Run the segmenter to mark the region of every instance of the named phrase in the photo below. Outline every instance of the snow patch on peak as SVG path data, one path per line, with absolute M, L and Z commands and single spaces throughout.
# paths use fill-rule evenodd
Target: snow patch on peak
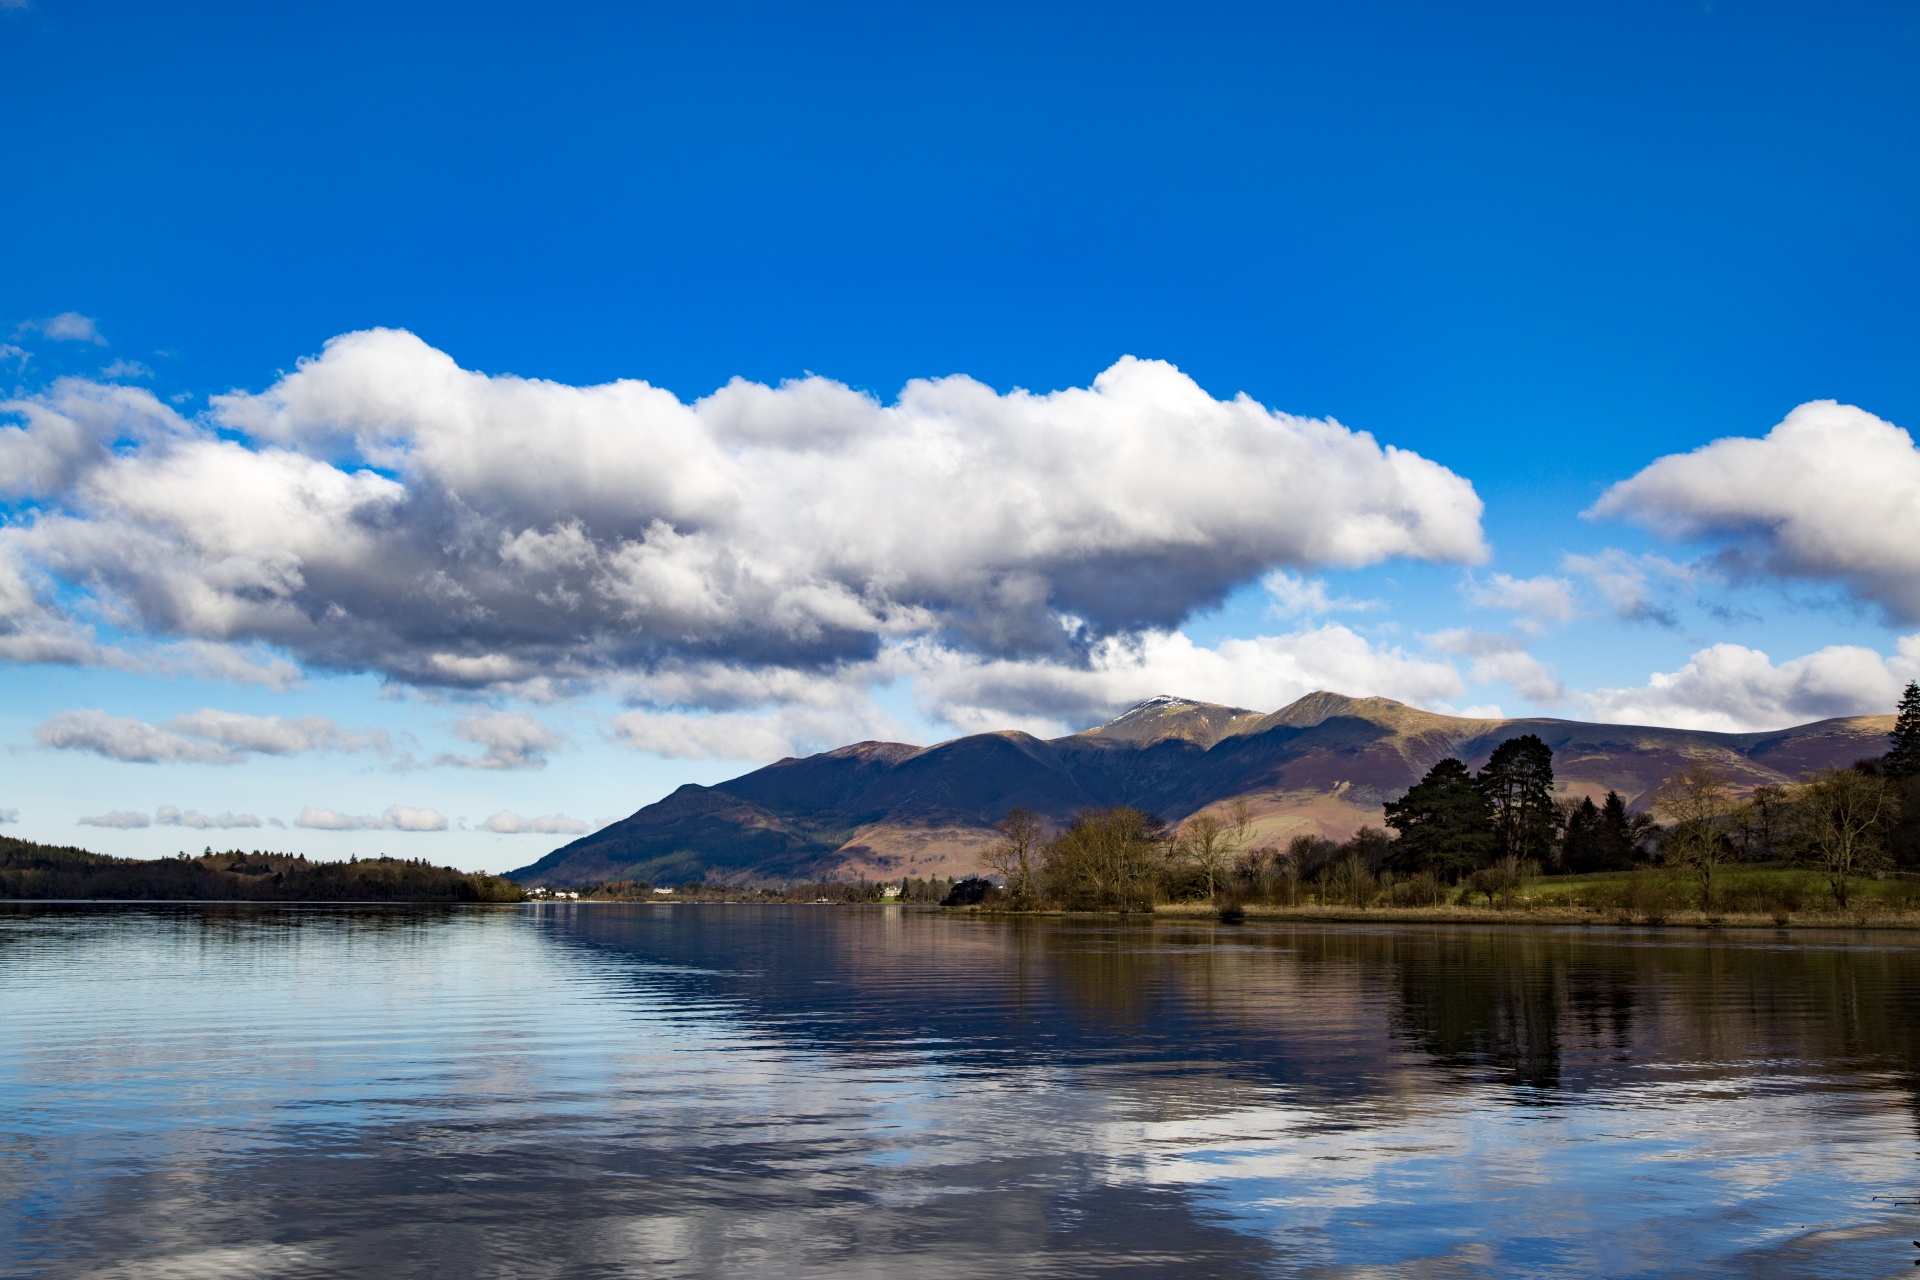
M 1135 705 L 1107 723 L 1115 723 L 1128 717 L 1152 708 L 1166 708 L 1199 705 L 1191 700 L 1168 695 L 1155 695 Z

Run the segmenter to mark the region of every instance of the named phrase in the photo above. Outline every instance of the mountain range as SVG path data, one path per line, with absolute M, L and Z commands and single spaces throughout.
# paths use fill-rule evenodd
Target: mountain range
M 1737 734 L 1551 719 L 1475 719 L 1433 714 L 1384 698 L 1315 692 L 1271 714 L 1161 695 L 1096 728 L 1048 741 L 1015 731 L 975 734 L 929 747 L 866 741 L 804 758 L 788 758 L 713 787 L 691 784 L 508 875 L 524 884 L 559 887 L 612 879 L 754 883 L 963 874 L 978 870 L 980 853 L 997 838 L 992 826 L 1013 806 L 1026 806 L 1058 825 L 1085 808 L 1130 803 L 1175 823 L 1208 808 L 1247 801 L 1259 842 L 1306 832 L 1342 839 L 1363 824 L 1381 824 L 1381 804 L 1402 794 L 1438 760 L 1454 755 L 1476 769 L 1502 740 L 1535 733 L 1552 748 L 1559 794 L 1594 796 L 1616 789 L 1638 808 L 1675 769 L 1701 759 L 1719 764 L 1740 788 L 1791 781 L 1822 765 L 1842 765 L 1884 752 L 1893 716 L 1840 717 L 1775 731 Z

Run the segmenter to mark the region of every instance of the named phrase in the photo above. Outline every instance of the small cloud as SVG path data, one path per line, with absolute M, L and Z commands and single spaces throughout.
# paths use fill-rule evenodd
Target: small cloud
M 454 726 L 452 731 L 456 737 L 486 748 L 479 757 L 469 757 L 443 753 L 434 758 L 433 764 L 491 770 L 537 770 L 545 767 L 548 753 L 563 743 L 562 736 L 525 712 L 466 716 Z
M 416 832 L 441 831 L 448 829 L 447 819 L 435 809 L 392 805 L 380 815 L 374 816 L 344 814 L 323 808 L 309 806 L 304 808 L 294 822 L 295 827 L 316 830 L 394 830 Z
M 20 810 L 13 808 L 0 808 L 0 824 L 10 824 L 19 822 Z
M 1541 622 L 1566 622 L 1576 614 L 1572 583 L 1564 578 L 1546 575 L 1522 579 L 1502 573 L 1495 573 L 1484 579 L 1471 575 L 1463 581 L 1462 588 L 1469 602 L 1477 607 L 1513 612 Z
M 1379 607 L 1380 601 L 1330 596 L 1326 582 L 1322 579 L 1305 577 L 1285 570 L 1279 570 L 1265 576 L 1260 582 L 1272 599 L 1270 611 L 1282 618 L 1313 617 L 1336 611 L 1363 611 Z
M 1612 547 L 1594 555 L 1564 555 L 1562 569 L 1585 579 L 1606 602 L 1610 610 L 1621 620 L 1648 622 L 1671 630 L 1679 625 L 1673 608 L 1656 597 L 1669 584 L 1692 587 L 1699 575 L 1697 570 L 1657 555 L 1634 555 Z
M 234 763 L 242 757 L 218 743 L 194 740 L 182 735 L 129 717 L 113 717 L 101 710 L 81 710 L 57 713 L 35 729 L 34 738 L 40 746 L 51 749 L 83 751 L 121 762 L 141 763 L 182 762 L 218 764 Z M 149 825 L 143 816 L 139 826 Z
M 502 834 L 542 833 L 547 834 L 582 834 L 592 829 L 586 822 L 560 814 L 550 814 L 532 818 L 524 818 L 512 811 L 503 809 L 486 819 L 482 825 L 486 830 Z
M 395 830 L 418 832 L 447 830 L 448 823 L 445 817 L 432 808 L 417 808 L 396 805 L 388 807 L 382 817 Z
M 208 708 L 177 717 L 163 725 L 152 725 L 132 717 L 114 717 L 98 709 L 66 711 L 48 718 L 34 732 L 35 741 L 45 748 L 84 751 L 121 762 L 233 764 L 255 754 L 289 756 L 315 751 L 390 751 L 389 739 L 383 731 L 349 732 L 324 717 L 262 717 Z
M 262 826 L 261 819 L 249 814 L 222 813 L 210 816 L 191 809 L 183 811 L 171 806 L 161 806 L 155 816 L 156 825 L 173 826 L 204 830 L 211 829 L 256 828 Z
M 16 362 L 23 367 L 31 358 L 31 353 L 25 349 L 16 345 L 8 343 L 0 343 L 0 362 Z
M 78 824 L 113 829 L 132 829 L 147 828 L 153 824 L 146 813 L 140 811 L 118 810 L 111 810 L 101 814 L 78 818 Z
M 111 379 L 138 378 L 149 378 L 153 376 L 153 370 L 141 362 L 122 359 L 117 359 L 100 369 L 102 376 Z
M 1565 701 L 1567 695 L 1564 687 L 1554 676 L 1551 669 L 1526 650 L 1523 643 L 1513 636 L 1462 629 L 1448 629 L 1423 637 L 1435 651 L 1471 657 L 1471 678 L 1478 683 L 1501 683 L 1509 685 L 1523 698 L 1532 703 L 1553 705 Z
M 24 333 L 37 333 L 51 340 L 88 342 L 106 346 L 106 339 L 99 331 L 93 319 L 75 312 L 65 312 L 45 319 L 27 321 L 20 325 L 17 332 Z

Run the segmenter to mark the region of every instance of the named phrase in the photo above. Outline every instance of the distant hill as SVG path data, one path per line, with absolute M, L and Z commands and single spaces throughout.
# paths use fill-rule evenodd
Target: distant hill
M 146 900 L 481 902 L 519 901 L 523 895 L 519 885 L 499 877 L 386 857 L 344 862 L 314 862 L 297 855 L 230 852 L 186 858 L 130 859 L 0 837 L 0 900 L 98 899 Z
M 1454 755 L 1476 768 L 1507 737 L 1536 733 L 1553 749 L 1560 793 L 1599 796 L 1615 788 L 1637 806 L 1677 767 L 1699 759 L 1721 764 L 1742 787 L 1789 781 L 1821 766 L 1882 754 L 1893 716 L 1838 718 L 1773 732 L 1732 734 L 1548 719 L 1471 719 L 1427 713 L 1388 699 L 1317 692 L 1271 714 L 1168 697 L 1152 698 L 1099 728 L 1047 742 L 1017 731 L 973 735 L 926 748 L 870 741 L 801 759 L 786 759 L 714 787 L 686 787 L 509 875 L 527 885 L 569 885 L 616 878 L 750 882 L 959 874 L 975 870 L 997 819 L 1020 804 L 1062 823 L 1084 807 L 1128 803 L 1172 821 L 1243 797 L 1252 808 L 1260 840 L 1313 831 L 1342 839 L 1363 823 L 1380 824 L 1382 803 L 1400 796 L 1437 760 Z

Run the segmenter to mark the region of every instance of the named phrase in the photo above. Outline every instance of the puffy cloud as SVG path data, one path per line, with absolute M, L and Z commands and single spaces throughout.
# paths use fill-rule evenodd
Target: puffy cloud
M 1495 573 L 1485 578 L 1468 577 L 1462 586 L 1469 602 L 1478 607 L 1513 612 L 1544 622 L 1566 622 L 1577 613 L 1572 584 L 1563 577 L 1544 575 L 1521 579 L 1502 573 Z
M 197 740 L 129 717 L 114 717 L 101 710 L 82 710 L 57 713 L 35 729 L 34 738 L 44 748 L 85 751 L 118 761 L 143 763 L 182 762 L 227 764 L 237 762 L 242 755 L 218 743 Z
M 44 319 L 27 321 L 19 326 L 19 333 L 37 333 L 51 340 L 88 342 L 99 345 L 106 345 L 106 340 L 99 331 L 93 319 L 75 312 L 66 312 Z
M 546 834 L 583 834 L 593 829 L 588 823 L 557 813 L 527 819 L 510 810 L 504 809 L 487 818 L 482 825 L 486 830 L 503 834 L 541 833 Z
M 83 825 L 113 829 L 135 829 L 146 828 L 152 825 L 151 819 L 143 811 L 119 810 L 111 810 L 100 814 L 82 817 L 77 820 L 79 825 Z
M 548 753 L 560 745 L 562 740 L 559 734 L 525 712 L 467 716 L 452 726 L 455 737 L 484 747 L 484 753 L 476 758 L 444 754 L 436 757 L 435 763 L 471 768 L 498 770 L 535 770 L 544 768 Z
M 10 824 L 19 822 L 20 812 L 17 808 L 0 808 L 0 824 Z
M 45 748 L 85 751 L 122 762 L 235 764 L 250 754 L 292 755 L 315 751 L 389 750 L 388 736 L 381 732 L 349 733 L 324 717 L 263 717 L 209 709 L 182 715 L 163 725 L 153 725 L 132 717 L 114 717 L 99 709 L 65 711 L 50 717 L 35 730 L 34 739 Z
M 392 830 L 412 832 L 445 831 L 448 826 L 446 818 L 434 809 L 391 805 L 382 814 L 370 816 L 343 814 L 329 809 L 309 806 L 303 808 L 294 823 L 294 827 L 317 830 Z
M 1920 635 L 1902 637 L 1892 658 L 1859 646 L 1833 646 L 1775 665 L 1765 652 L 1726 642 L 1698 651 L 1675 673 L 1655 673 L 1644 688 L 1599 690 L 1586 697 L 1593 719 L 1731 732 L 1774 729 L 1834 716 L 1890 713 L 1906 681 L 1920 677 Z
M 1459 673 L 1449 664 L 1411 656 L 1396 648 L 1381 648 L 1344 625 L 1328 624 L 1287 634 L 1223 640 L 1215 647 L 1200 646 L 1182 632 L 1157 632 L 1099 641 L 1084 669 L 1037 660 L 995 659 L 920 646 L 903 657 L 920 671 L 915 683 L 930 713 L 964 731 L 1019 727 L 1051 737 L 1099 722 L 1155 694 L 1178 691 L 1179 696 L 1264 710 L 1275 709 L 1315 690 L 1358 691 L 1392 697 L 1416 705 L 1443 709 L 1465 690 Z
M 466 371 L 410 333 L 345 334 L 262 393 L 216 397 L 209 421 L 187 421 L 143 389 L 67 381 L 5 408 L 24 425 L 0 430 L 0 471 L 40 514 L 0 531 L 0 564 L 17 566 L 18 587 L 0 586 L 0 633 L 38 634 L 76 617 L 66 602 L 77 593 L 145 635 L 278 646 L 305 663 L 422 684 L 496 686 L 708 666 L 814 672 L 874 660 L 888 644 L 915 637 L 988 661 L 1046 661 L 1087 670 L 1099 643 L 1165 632 L 1236 586 L 1277 568 L 1354 567 L 1397 556 L 1470 563 L 1483 556 L 1479 500 L 1467 482 L 1436 464 L 1333 422 L 1275 413 L 1245 397 L 1218 401 L 1168 364 L 1125 358 L 1082 389 L 1001 394 L 965 376 L 910 383 L 890 406 L 819 377 L 772 387 L 736 381 L 692 405 L 639 381 L 584 387 Z
M 1463 629 L 1447 629 L 1425 638 L 1429 646 L 1439 652 L 1471 657 L 1470 675 L 1477 684 L 1502 683 L 1512 686 L 1521 697 L 1538 705 L 1554 705 L 1565 701 L 1567 692 L 1548 666 L 1528 652 L 1523 642 L 1514 636 Z
M 214 829 L 255 828 L 262 826 L 260 819 L 250 814 L 237 814 L 226 812 L 210 816 L 191 809 L 183 811 L 171 806 L 160 806 L 155 815 L 155 824 L 162 826 L 172 826 L 203 830 Z
M 137 378 L 149 378 L 153 376 L 153 369 L 141 362 L 122 359 L 116 359 L 101 369 L 101 376 L 110 379 Z
M 1588 514 L 1633 519 L 1673 538 L 1700 538 L 1721 542 L 1723 563 L 1744 571 L 1835 581 L 1901 619 L 1920 619 L 1920 453 L 1908 432 L 1863 410 L 1828 400 L 1801 404 L 1763 438 L 1722 438 L 1687 454 L 1665 456 L 1607 491 Z

